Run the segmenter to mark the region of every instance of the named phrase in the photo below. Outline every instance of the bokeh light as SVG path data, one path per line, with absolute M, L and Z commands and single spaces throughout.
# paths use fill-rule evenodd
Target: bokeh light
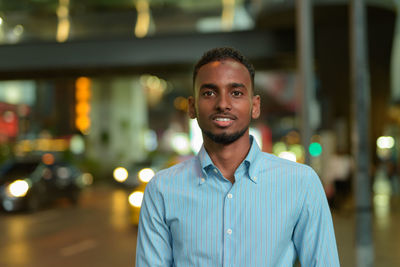
M 122 167 L 118 167 L 114 170 L 113 175 L 113 176 L 116 181 L 121 183 L 127 180 L 128 176 L 128 172 L 126 168 Z
M 27 193 L 29 189 L 29 183 L 24 180 L 16 180 L 9 185 L 9 193 L 14 197 L 24 197 Z
M 135 191 L 129 195 L 129 202 L 133 207 L 137 207 L 137 208 L 141 207 L 142 202 L 143 198 L 143 192 L 137 191 Z
M 310 144 L 309 148 L 309 152 L 311 156 L 316 157 L 320 156 L 322 153 L 322 147 L 319 143 L 315 142 L 314 142 Z
M 139 179 L 143 182 L 147 183 L 148 182 L 152 179 L 155 174 L 155 172 L 150 168 L 145 168 L 141 170 L 140 170 L 138 174 Z

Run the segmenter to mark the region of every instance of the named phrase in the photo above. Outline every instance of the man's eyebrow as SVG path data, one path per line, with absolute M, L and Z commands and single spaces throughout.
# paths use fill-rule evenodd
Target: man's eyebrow
M 230 83 L 230 87 L 235 88 L 246 88 L 246 86 L 242 83 L 237 83 L 233 82 L 235 83 Z
M 206 84 L 202 84 L 199 89 L 199 90 L 206 89 L 212 89 L 216 90 L 218 87 L 218 86 L 212 83 L 204 83 Z

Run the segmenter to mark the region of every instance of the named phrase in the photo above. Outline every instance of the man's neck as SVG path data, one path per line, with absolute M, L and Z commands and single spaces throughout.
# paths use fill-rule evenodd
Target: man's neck
M 248 130 L 244 135 L 237 140 L 232 143 L 227 145 L 216 143 L 204 135 L 204 146 L 212 161 L 221 172 L 224 177 L 233 183 L 235 182 L 234 173 L 238 167 L 246 157 L 250 149 L 250 140 Z

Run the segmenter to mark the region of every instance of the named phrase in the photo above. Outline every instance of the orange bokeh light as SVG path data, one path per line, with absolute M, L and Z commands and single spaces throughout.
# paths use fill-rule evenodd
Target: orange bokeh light
M 76 125 L 79 130 L 83 131 L 87 131 L 89 129 L 90 125 L 90 120 L 85 116 L 79 116 L 76 120 Z
M 88 115 L 90 111 L 90 105 L 86 102 L 81 102 L 76 105 L 76 113 L 79 115 Z
M 54 160 L 54 155 L 53 155 L 49 153 L 45 153 L 42 157 L 43 164 L 44 162 L 46 165 L 50 165 L 54 163 L 55 159 Z

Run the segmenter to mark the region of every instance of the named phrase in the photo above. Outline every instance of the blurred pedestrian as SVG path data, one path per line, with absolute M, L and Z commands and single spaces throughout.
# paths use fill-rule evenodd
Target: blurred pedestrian
M 189 97 L 189 114 L 191 118 L 196 118 L 202 131 L 204 143 L 197 156 L 189 160 L 157 173 L 147 186 L 141 210 L 137 242 L 136 267 L 177 266 L 292 266 L 298 257 L 302 266 L 339 266 L 337 250 L 331 215 L 321 183 L 317 175 L 310 167 L 285 160 L 263 152 L 249 133 L 249 123 L 260 116 L 260 96 L 254 94 L 254 69 L 250 62 L 238 51 L 231 48 L 218 48 L 207 51 L 195 66 L 193 77 L 193 96 Z
M 329 188 L 329 195 L 327 192 L 328 201 L 330 204 L 331 208 L 340 209 L 347 201 L 351 194 L 352 179 L 351 179 L 354 167 L 354 164 L 351 156 L 343 151 L 338 150 L 333 154 L 331 155 L 328 162 L 327 167 L 325 178 L 326 188 Z

